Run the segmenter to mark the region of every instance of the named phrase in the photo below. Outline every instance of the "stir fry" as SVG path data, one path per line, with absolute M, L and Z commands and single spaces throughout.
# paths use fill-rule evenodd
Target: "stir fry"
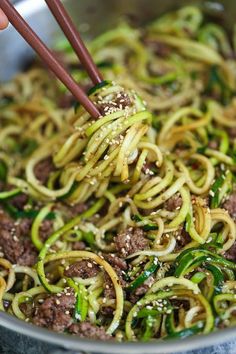
M 89 49 L 106 80 L 94 87 L 90 86 L 87 76 L 67 42 L 59 40 L 55 50 L 101 112 L 100 119 L 93 119 L 51 75 L 36 62 L 26 71 L 0 87 L 0 309 L 22 320 L 59 332 L 68 333 L 84 338 L 124 341 L 143 341 L 182 338 L 231 326 L 236 323 L 236 63 L 236 43 L 234 31 L 228 32 L 216 22 L 212 22 L 198 7 L 188 6 L 166 14 L 142 28 L 134 28 L 125 21 L 90 42 Z

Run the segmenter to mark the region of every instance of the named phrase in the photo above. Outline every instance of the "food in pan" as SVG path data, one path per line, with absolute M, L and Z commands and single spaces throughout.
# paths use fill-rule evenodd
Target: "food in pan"
M 86 338 L 123 341 L 144 341 L 186 337 L 195 334 L 206 333 L 234 325 L 236 320 L 236 189 L 236 66 L 235 57 L 236 43 L 233 31 L 227 33 L 221 24 L 215 23 L 197 7 L 187 6 L 159 18 L 145 27 L 135 29 L 126 22 L 98 37 L 89 44 L 91 52 L 106 80 L 94 87 L 88 87 L 88 80 L 71 49 L 64 41 L 57 44 L 60 57 L 86 89 L 91 100 L 95 102 L 102 115 L 95 121 L 37 62 L 28 70 L 0 87 L 0 258 L 0 309 L 23 320 L 45 328 Z

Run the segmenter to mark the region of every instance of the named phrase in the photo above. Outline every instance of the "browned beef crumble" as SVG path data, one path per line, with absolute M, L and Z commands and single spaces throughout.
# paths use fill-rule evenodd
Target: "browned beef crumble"
M 7 215 L 4 211 L 0 210 L 0 244 L 1 250 L 6 258 L 12 263 L 22 265 L 28 266 L 32 266 L 36 263 L 37 259 L 37 251 L 31 241 L 31 234 L 32 220 L 27 218 L 20 219 L 16 222 Z M 48 220 L 44 220 L 41 225 L 39 231 L 40 236 L 43 241 L 49 237 L 52 232 L 52 221 Z
M 144 296 L 153 284 L 155 280 L 154 279 L 151 275 L 146 281 L 129 294 L 129 301 L 132 303 L 136 303 L 140 298 Z
M 37 251 L 30 240 L 30 236 L 31 220 L 27 219 L 23 219 L 17 222 L 15 222 L 6 214 L 2 211 L 0 211 L 0 246 L 3 253 L 6 259 L 8 259 L 11 263 L 20 265 L 31 266 L 35 264 L 37 259 Z
M 107 298 L 111 299 L 115 299 L 116 297 L 115 289 L 112 281 L 110 277 L 107 273 L 104 273 L 104 296 Z M 122 288 L 125 288 L 127 283 L 126 282 L 124 278 L 123 278 L 121 274 L 116 274 L 118 275 L 120 284 Z
M 105 329 L 103 326 L 99 327 L 89 322 L 83 322 L 76 324 L 72 324 L 68 329 L 71 334 L 77 335 L 81 338 L 86 338 L 98 340 L 103 340 L 103 341 L 107 340 L 111 340 L 112 337 L 108 334 L 106 334 Z
M 86 244 L 82 241 L 76 241 L 72 243 L 72 250 L 82 250 L 86 249 Z
M 188 244 L 192 240 L 190 236 L 186 230 L 182 227 L 181 227 L 177 236 L 176 237 L 176 244 L 175 251 L 177 252 L 179 251 Z
M 97 275 L 99 273 L 100 269 L 98 266 L 91 261 L 89 260 L 82 260 L 72 264 L 64 271 L 64 275 L 68 277 L 80 277 L 84 279 L 93 277 Z
M 236 137 L 236 127 L 229 127 L 231 128 L 227 129 L 228 135 L 229 133 L 230 138 L 235 139 Z
M 114 299 L 116 298 L 116 294 L 115 291 L 112 281 L 109 275 L 105 272 L 104 275 L 104 294 L 105 298 Z
M 121 232 L 116 236 L 114 240 L 116 248 L 120 256 L 120 257 L 125 258 L 131 254 L 148 248 L 149 244 L 147 239 L 145 237 L 144 232 L 142 229 L 138 228 L 133 228 L 131 227 L 126 229 L 126 230 Z
M 21 219 L 15 223 L 19 228 L 21 234 L 27 236 L 25 235 L 30 236 L 30 234 L 32 223 L 32 219 L 26 218 L 22 218 L 24 219 Z
M 151 170 L 155 169 L 154 170 L 157 168 L 155 164 L 156 163 L 150 162 L 145 162 L 142 167 L 142 172 L 144 172 L 144 174 L 148 175 L 152 175 L 155 173 Z
M 119 257 L 114 254 L 105 254 L 103 255 L 106 261 L 119 273 L 128 269 L 128 266 L 125 260 Z
M 43 184 L 45 184 L 47 181 L 51 172 L 53 172 L 55 169 L 55 165 L 54 167 L 53 161 L 51 157 L 47 157 L 49 158 L 46 158 L 37 163 L 34 169 L 34 172 L 37 179 Z
M 129 296 L 129 301 L 134 304 L 149 290 L 149 286 L 147 284 L 143 284 L 141 285 L 136 289 L 134 290 L 136 291 L 131 292 Z
M 45 219 L 41 224 L 39 230 L 40 239 L 43 241 L 46 241 L 48 238 L 53 232 L 53 220 L 49 220 Z
M 235 192 L 231 194 L 228 198 L 223 204 L 223 208 L 227 210 L 232 218 L 236 221 L 236 192 Z
M 66 288 L 65 292 L 59 293 L 61 294 L 50 295 L 45 299 L 42 304 L 36 305 L 33 311 L 32 321 L 35 325 L 47 328 L 59 332 L 63 332 L 71 325 L 73 321 L 72 316 L 76 300 L 73 289 L 69 288 Z
M 105 306 L 101 305 L 103 306 L 100 308 L 100 313 L 105 316 L 113 316 L 114 312 L 114 310 L 111 306 L 107 306 L 103 305 Z
M 169 211 L 174 211 L 179 209 L 182 205 L 182 198 L 177 194 L 167 200 L 164 204 L 164 208 L 168 210 Z
M 79 203 L 75 204 L 69 207 L 69 212 L 71 215 L 71 217 L 75 217 L 80 214 L 84 212 L 88 209 L 88 207 L 86 203 Z
M 11 199 L 11 204 L 16 208 L 20 210 L 23 210 L 26 205 L 27 205 L 29 197 L 27 196 L 29 195 L 24 194 L 20 194 L 16 196 Z
M 126 282 L 124 278 L 125 272 L 128 268 L 128 266 L 125 260 L 113 254 L 105 254 L 103 255 L 106 261 L 112 266 L 116 273 L 119 278 L 120 284 L 123 289 L 126 285 Z M 104 283 L 105 285 L 104 290 L 104 294 L 106 298 L 110 298 L 114 299 L 116 296 L 114 287 L 112 281 L 110 277 L 107 273 L 104 273 Z M 102 311 L 105 312 L 111 312 L 111 310 L 107 309 L 107 311 L 105 306 Z M 113 308 L 112 311 L 113 313 Z
M 115 108 L 124 109 L 127 107 L 131 106 L 131 102 L 130 98 L 128 94 L 124 92 L 120 92 L 117 96 L 113 101 L 113 104 L 109 102 L 104 103 L 100 103 L 98 106 L 98 108 L 100 112 L 103 116 L 106 115 L 109 108 Z
M 166 44 L 157 40 L 145 39 L 144 38 L 144 43 L 151 49 L 152 49 L 154 53 L 160 57 L 162 57 L 164 58 L 171 54 L 172 49 Z
M 1 192 L 5 190 L 5 183 L 4 182 L 0 180 L 0 190 Z
M 34 246 L 30 240 L 25 240 L 22 242 L 24 251 L 15 263 L 20 264 L 18 265 L 33 266 L 37 261 L 37 251 Z
M 28 201 L 29 197 L 29 196 L 23 193 L 20 194 L 15 196 L 11 198 L 11 204 L 16 208 L 20 210 L 23 210 Z M 0 191 L 10 191 L 16 188 L 15 187 L 15 186 L 8 184 L 2 181 L 0 181 Z
M 120 92 L 120 93 L 119 97 L 118 95 L 115 101 L 118 107 L 121 106 L 123 110 L 126 106 L 127 107 L 131 105 L 131 101 L 129 95 L 124 92 Z
M 105 272 L 104 275 L 104 293 L 105 297 L 111 299 L 115 299 L 116 295 L 114 287 L 111 279 L 109 275 Z M 118 277 L 119 277 L 119 281 L 122 288 L 125 288 L 126 284 L 126 282 L 122 275 L 117 273 Z
M 224 257 L 227 259 L 236 263 L 236 242 L 234 242 L 234 243 L 229 250 L 228 250 L 224 253 Z

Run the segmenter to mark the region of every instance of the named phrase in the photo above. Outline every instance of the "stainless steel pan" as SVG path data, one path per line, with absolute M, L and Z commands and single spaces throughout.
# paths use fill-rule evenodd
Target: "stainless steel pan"
M 214 345 L 226 341 L 234 339 L 236 332 L 234 328 L 227 329 L 204 336 L 197 336 L 183 340 L 171 341 L 160 343 L 108 343 L 77 339 L 76 337 L 54 333 L 21 321 L 4 313 L 0 313 L 0 348 L 10 354 L 19 353 L 30 354 L 63 353 L 72 354 L 86 353 L 141 354 L 174 353 Z M 189 0 L 65 0 L 66 5 L 82 30 L 88 27 L 83 24 L 89 24 L 89 29 L 84 35 L 93 36 L 115 25 L 122 15 L 129 14 L 138 22 L 142 23 L 152 19 L 166 11 L 180 6 L 184 4 L 199 4 L 212 13 L 223 18 L 227 27 L 232 25 L 236 16 L 236 0 L 211 1 Z M 18 71 L 22 70 L 33 56 L 32 51 L 18 35 L 14 28 L 10 27 L 0 34 L 0 82 L 9 79 Z M 24 0 L 18 6 L 19 10 L 44 41 L 50 45 L 61 34 L 59 29 L 46 7 L 43 0 Z

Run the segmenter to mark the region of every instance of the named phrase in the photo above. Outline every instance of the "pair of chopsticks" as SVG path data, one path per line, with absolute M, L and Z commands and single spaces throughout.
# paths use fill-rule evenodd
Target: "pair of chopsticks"
M 37 53 L 42 60 L 55 75 L 68 89 L 72 94 L 92 117 L 97 118 L 101 115 L 98 109 L 78 84 L 66 70 L 53 53 L 42 41 L 33 30 L 26 22 L 10 2 L 9 0 L 0 0 L 0 7 L 6 15 L 10 22 L 21 35 Z M 91 79 L 95 85 L 101 82 L 103 79 L 99 71 L 90 55 L 69 15 L 66 11 L 60 0 L 45 0 L 48 6 L 76 53 L 80 61 L 86 70 Z

